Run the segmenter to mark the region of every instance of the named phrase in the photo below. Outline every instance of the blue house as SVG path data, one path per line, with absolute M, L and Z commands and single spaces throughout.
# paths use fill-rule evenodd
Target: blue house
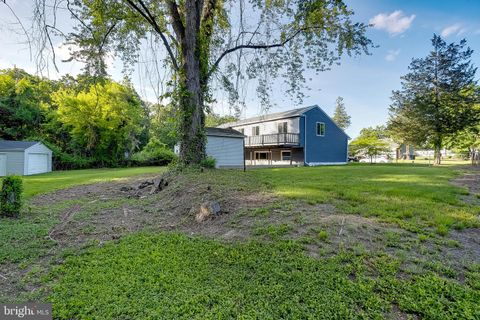
M 348 141 L 349 137 L 318 105 L 302 108 L 250 118 L 221 125 L 220 127 L 234 129 L 245 135 L 245 141 L 244 145 L 245 159 L 247 165 L 305 165 L 309 166 L 341 164 L 346 164 L 348 156 Z

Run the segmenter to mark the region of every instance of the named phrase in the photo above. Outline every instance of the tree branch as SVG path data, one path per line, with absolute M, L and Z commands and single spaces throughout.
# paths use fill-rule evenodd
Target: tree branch
M 0 1 L 4 3 L 15 18 L 22 29 L 27 39 L 27 41 L 29 48 L 30 59 L 32 59 L 32 50 L 31 41 L 27 31 L 19 18 L 11 7 L 6 1 L 7 0 L 0 0 Z
M 175 32 L 181 43 L 185 37 L 185 26 L 184 26 L 179 13 L 177 4 L 176 4 L 175 0 L 169 0 L 168 2 L 167 0 L 168 6 L 172 20 L 172 25 Z
M 160 28 L 156 22 L 154 17 L 143 2 L 144 1 L 138 0 L 138 1 L 142 7 L 145 11 L 145 12 L 134 3 L 130 0 L 125 0 L 128 4 L 144 18 L 154 29 L 159 35 L 169 55 L 175 70 L 178 70 L 179 68 L 177 61 L 169 43 L 163 32 Z
M 278 43 L 270 44 L 244 44 L 236 46 L 232 48 L 228 49 L 221 54 L 213 64 L 207 74 L 207 80 L 216 69 L 223 58 L 229 54 L 238 50 L 243 49 L 262 49 L 267 50 L 273 48 L 286 46 L 285 45 L 292 40 L 302 32 L 308 28 L 301 28 L 296 31 L 289 37 L 282 41 Z

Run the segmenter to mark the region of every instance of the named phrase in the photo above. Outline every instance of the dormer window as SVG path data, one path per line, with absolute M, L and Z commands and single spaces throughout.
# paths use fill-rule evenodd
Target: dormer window
M 288 126 L 287 122 L 280 122 L 282 123 L 278 123 L 278 133 L 287 133 L 287 130 Z

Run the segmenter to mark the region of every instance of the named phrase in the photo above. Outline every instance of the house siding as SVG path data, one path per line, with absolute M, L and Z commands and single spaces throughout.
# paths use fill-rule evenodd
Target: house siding
M 337 164 L 343 164 L 347 162 L 348 150 L 348 137 L 343 130 L 338 127 L 328 115 L 319 108 L 313 108 L 304 113 L 306 125 L 303 126 L 301 136 L 301 142 L 304 147 L 305 153 L 305 165 Z M 316 122 L 321 122 L 325 123 L 325 136 L 317 136 L 316 131 Z
M 24 151 L 7 151 L 1 153 L 6 154 L 6 174 L 9 175 L 23 175 L 24 173 Z
M 216 168 L 238 168 L 243 167 L 244 163 L 244 157 L 243 138 L 231 137 L 207 136 L 206 154 L 216 159 Z
M 295 117 L 293 118 L 282 119 L 276 120 L 272 120 L 268 121 L 236 126 L 231 127 L 239 132 L 242 128 L 244 131 L 244 136 L 252 136 L 252 128 L 258 126 L 259 126 L 259 135 L 271 134 L 275 134 L 279 133 L 278 130 L 278 124 L 280 123 L 287 122 L 287 133 L 300 133 L 300 117 Z

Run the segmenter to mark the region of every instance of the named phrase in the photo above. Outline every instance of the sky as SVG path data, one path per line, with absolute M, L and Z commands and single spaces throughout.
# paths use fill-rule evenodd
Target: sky
M 457 42 L 464 38 L 474 51 L 472 62 L 480 67 L 480 21 L 478 17 L 480 10 L 480 1 L 476 0 L 391 0 L 346 0 L 347 5 L 356 12 L 353 20 L 374 25 L 368 30 L 367 35 L 378 47 L 371 50 L 371 55 L 351 58 L 345 56 L 340 66 L 335 66 L 331 70 L 312 76 L 312 81 L 308 85 L 312 90 L 305 92 L 308 96 L 301 106 L 317 104 L 331 116 L 334 111 L 336 98 L 340 96 L 344 98 L 347 113 L 351 115 L 352 125 L 345 131 L 352 137 L 357 136 L 360 130 L 365 127 L 385 124 L 388 119 L 388 109 L 392 90 L 400 89 L 400 77 L 408 71 L 408 66 L 412 58 L 426 56 L 430 50 L 430 40 L 434 33 L 442 35 L 448 42 Z M 0 69 L 16 66 L 32 73 L 36 72 L 35 60 L 31 59 L 26 39 L 15 22 L 15 18 L 8 8 L 0 2 Z M 25 26 L 29 27 L 32 14 L 31 0 L 7 0 L 13 10 L 22 21 L 26 21 Z M 279 90 L 271 95 L 275 104 L 268 112 L 277 112 L 299 107 Z M 243 117 L 257 115 L 262 111 L 254 94 L 249 95 Z M 145 99 L 150 100 L 152 92 L 138 75 L 133 74 L 132 80 L 136 88 Z M 77 62 L 64 63 L 59 62 L 60 74 L 68 73 L 75 74 L 81 70 L 81 64 Z M 109 62 L 109 72 L 115 80 L 122 80 L 121 64 L 112 58 Z M 214 110 L 221 114 L 229 114 L 230 107 L 220 99 Z M 58 42 L 54 44 L 61 59 L 69 58 L 68 49 Z M 59 74 L 50 69 L 50 78 L 58 78 Z M 256 91 L 251 85 L 248 90 Z M 68 24 L 67 20 L 60 23 Z

